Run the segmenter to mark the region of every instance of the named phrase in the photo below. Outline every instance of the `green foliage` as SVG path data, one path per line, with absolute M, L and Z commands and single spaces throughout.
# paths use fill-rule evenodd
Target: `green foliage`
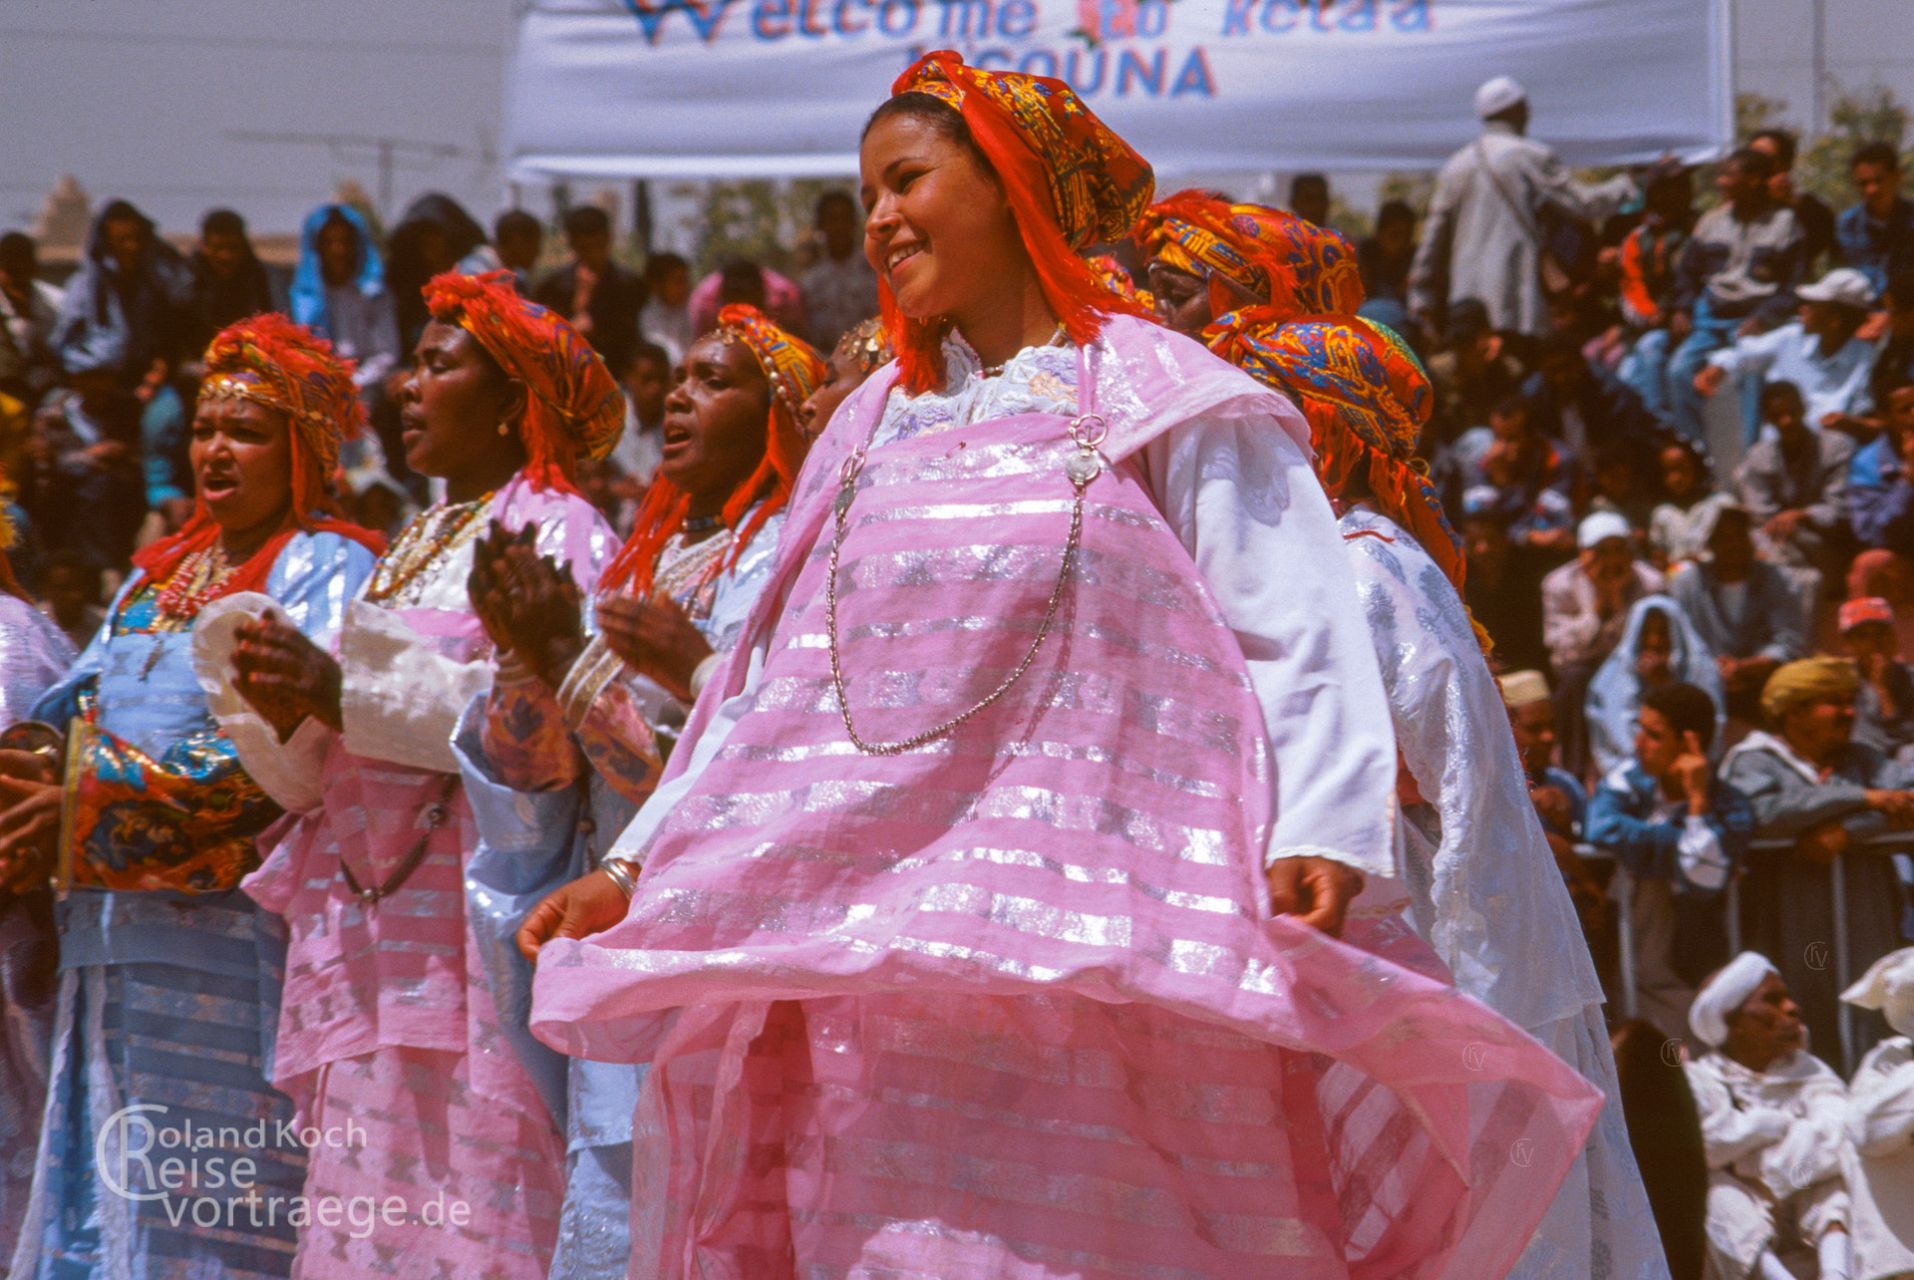
M 759 180 L 704 183 L 698 218 L 694 272 L 701 274 L 718 269 L 729 260 L 748 258 L 789 276 L 797 269 L 799 248 L 810 237 L 817 198 L 828 189 L 848 190 L 851 184 L 845 179 L 809 178 L 779 181 Z

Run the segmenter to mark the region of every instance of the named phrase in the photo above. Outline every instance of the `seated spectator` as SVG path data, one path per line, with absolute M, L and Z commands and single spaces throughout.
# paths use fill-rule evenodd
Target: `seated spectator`
M 68 282 L 51 344 L 68 372 L 107 371 L 125 388 L 143 387 L 143 400 L 168 377 L 185 350 L 190 334 L 193 276 L 185 260 L 158 235 L 152 221 L 128 202 L 116 200 L 106 205 L 92 225 L 83 261 Z
M 692 288 L 688 262 L 676 253 L 653 253 L 646 261 L 645 275 L 651 298 L 640 313 L 639 323 L 642 337 L 666 349 L 675 370 L 698 333 L 694 328 L 688 302 Z
M 300 253 L 291 289 L 290 317 L 330 340 L 337 354 L 356 362 L 354 381 L 364 399 L 374 393 L 401 360 L 400 333 L 394 301 L 386 288 L 384 266 L 364 215 L 350 205 L 328 204 L 311 211 L 302 225 Z
M 1895 1035 L 1876 1044 L 1855 1071 L 1849 1089 L 1847 1135 L 1858 1156 L 1858 1176 L 1849 1178 L 1855 1275 L 1864 1279 L 1914 1275 L 1914 1038 L 1914 948 L 1904 948 L 1879 959 L 1842 997 L 1857 1008 L 1880 1011 Z
M 1791 849 L 1753 854 L 1743 902 L 1747 931 L 1754 944 L 1778 959 L 1784 977 L 1800 999 L 1815 1043 L 1838 1046 L 1838 994 L 1827 952 L 1834 938 L 1834 906 L 1828 865 L 1858 842 L 1889 829 L 1914 828 L 1914 793 L 1906 790 L 1906 773 L 1877 751 L 1852 740 L 1860 678 L 1851 661 L 1822 657 L 1796 661 L 1777 669 L 1764 690 L 1761 708 L 1769 728 L 1752 733 L 1727 753 L 1722 778 L 1748 798 L 1756 817 L 1756 841 L 1790 841 Z M 1891 858 L 1851 856 L 1845 860 L 1844 896 L 1849 955 L 1865 963 L 1899 946 L 1903 894 Z
M 808 325 L 801 291 L 795 283 L 778 273 L 749 260 L 733 260 L 701 280 L 689 295 L 688 304 L 693 335 L 701 335 L 716 327 L 718 313 L 724 306 L 736 303 L 752 305 L 769 315 L 781 327 L 795 333 L 805 333 Z
M 638 316 L 646 300 L 644 281 L 612 259 L 613 234 L 610 219 L 604 209 L 592 204 L 569 209 L 564 218 L 564 232 L 572 260 L 541 277 L 533 291 L 534 300 L 560 315 L 565 316 L 613 370 L 627 369 L 639 337 Z
M 79 651 L 84 651 L 95 636 L 105 616 L 102 571 L 76 550 L 60 549 L 48 554 L 41 570 L 43 609 Z
M 1730 346 L 1711 355 L 1707 366 L 1696 375 L 1696 393 L 1710 397 L 1735 378 L 1759 378 L 1768 386 L 1791 382 L 1805 400 L 1805 420 L 1816 428 L 1870 437 L 1873 427 L 1860 419 L 1870 410 L 1869 379 L 1880 344 L 1857 336 L 1874 302 L 1875 291 L 1860 272 L 1841 267 L 1814 284 L 1803 285 L 1796 291 L 1803 304 L 1800 318 L 1763 333 L 1739 338 Z
M 1736 474 L 1737 495 L 1757 525 L 1757 546 L 1765 557 L 1787 568 L 1802 594 L 1805 616 L 1812 618 L 1814 605 L 1828 575 L 1842 568 L 1847 520 L 1846 498 L 1849 468 L 1856 449 L 1853 439 L 1836 431 L 1818 429 L 1807 423 L 1802 393 L 1790 382 L 1772 382 L 1763 389 L 1760 406 L 1767 431 L 1750 448 Z
M 1476 622 L 1487 631 L 1493 642 L 1492 660 L 1506 667 L 1533 668 L 1547 665 L 1548 652 L 1543 639 L 1543 616 L 1541 598 L 1544 556 L 1513 542 L 1507 520 L 1496 508 L 1494 490 L 1485 486 L 1464 497 L 1458 530 L 1463 540 L 1468 569 L 1463 597 Z
M 822 253 L 800 278 L 805 310 L 810 322 L 809 340 L 821 351 L 831 351 L 844 333 L 878 310 L 878 284 L 876 274 L 863 253 L 862 219 L 853 198 L 847 191 L 833 189 L 820 194 L 815 206 L 814 223 Z
M 1412 207 L 1403 200 L 1387 200 L 1378 209 L 1373 235 L 1361 239 L 1358 245 L 1358 263 L 1365 294 L 1370 301 L 1389 299 L 1406 305 L 1408 297 L 1408 276 L 1415 254 L 1416 215 Z
M 1520 392 L 1524 374 L 1520 363 L 1504 350 L 1503 338 L 1493 329 L 1487 306 L 1474 298 L 1461 298 L 1450 307 L 1446 330 L 1446 349 L 1431 357 L 1425 364 L 1436 399 L 1428 430 L 1433 441 L 1445 443 L 1457 440 L 1464 432 L 1487 425 L 1492 410 Z
M 1543 435 L 1535 426 L 1530 404 L 1518 393 L 1507 398 L 1490 413 L 1488 426 L 1468 430 L 1440 455 L 1436 469 L 1437 486 L 1452 519 L 1458 519 L 1466 505 L 1489 501 L 1506 523 L 1511 537 L 1518 546 L 1549 554 L 1565 552 L 1573 547 L 1573 496 L 1577 478 L 1576 459 L 1559 443 Z
M 207 213 L 201 221 L 199 244 L 190 261 L 193 276 L 191 325 L 191 338 L 185 353 L 193 362 L 220 330 L 248 316 L 282 309 L 286 305 L 284 285 L 257 256 L 243 217 L 231 209 L 216 209 Z
M 1681 1056 L 1671 1052 L 1668 1034 L 1643 1019 L 1633 1019 L 1617 1025 L 1611 1033 L 1619 1096 L 1632 1149 L 1645 1186 L 1672 1280 L 1701 1280 L 1704 1275 L 1707 1167 L 1697 1110 Z
M 62 368 L 51 343 L 64 297 L 62 290 L 39 278 L 36 242 L 18 231 L 0 236 L 0 394 L 11 395 L 31 408 L 59 384 Z
M 640 490 L 650 482 L 662 458 L 664 404 L 672 386 L 672 362 L 664 347 L 641 339 L 631 361 L 620 380 L 626 395 L 626 423 L 624 431 L 608 458 L 626 481 Z
M 1556 764 L 1555 712 L 1547 678 L 1538 670 L 1520 670 L 1498 677 L 1531 795 L 1546 833 L 1571 843 L 1582 836 L 1588 795 L 1578 779 Z
M 1584 702 L 1591 677 L 1620 642 L 1637 600 L 1664 592 L 1664 579 L 1658 571 L 1635 558 L 1628 521 L 1612 512 L 1596 512 L 1583 519 L 1577 531 L 1579 558 L 1550 572 L 1542 581 L 1543 634 L 1556 684 L 1556 711 L 1565 767 L 1583 777 L 1589 764 Z
M 1889 389 L 1914 381 L 1914 267 L 1908 267 L 1890 279 L 1882 299 L 1887 311 L 1887 332 L 1874 366 L 1871 395 L 1877 414 L 1881 413 Z
M 1892 605 L 1882 597 L 1860 597 L 1843 602 L 1837 618 L 1844 646 L 1855 663 L 1862 682 L 1857 696 L 1854 740 L 1905 766 L 1914 762 L 1914 754 L 1905 754 L 1914 744 L 1914 671 L 1896 655 L 1895 615 Z
M 537 217 L 522 209 L 511 209 L 503 212 L 495 219 L 493 231 L 494 246 L 503 267 L 514 272 L 520 293 L 531 297 L 538 263 L 543 248 L 544 227 Z
M 1902 272 L 1914 271 L 1914 202 L 1902 195 L 1900 157 L 1893 143 L 1875 140 L 1856 149 L 1850 161 L 1850 177 L 1860 201 L 1842 212 L 1836 224 L 1837 254 L 1843 264 L 1864 273 L 1877 291 L 1888 287 L 1891 280 Z
M 1745 951 L 1712 977 L 1697 995 L 1688 1020 L 1695 1038 L 1711 1050 L 1686 1066 L 1699 1114 L 1709 1170 L 1707 1248 L 1716 1275 L 1761 1280 L 1791 1280 L 1802 1272 L 1788 1264 L 1798 1261 L 1820 1280 L 1850 1280 L 1850 1200 L 1843 1174 L 1848 1097 L 1839 1077 L 1810 1052 L 1800 1009 L 1776 966 L 1759 954 Z
M 1914 603 L 1914 474 L 1908 467 L 1909 450 L 1914 448 L 1914 382 L 1903 382 L 1884 389 L 1882 402 L 1885 418 L 1883 433 L 1856 453 L 1850 466 L 1847 502 L 1851 532 L 1863 548 L 1849 569 L 1848 596 L 1883 596 L 1899 606 Z
M 1677 282 L 1669 304 L 1671 339 L 1678 344 L 1670 356 L 1666 375 L 1669 406 L 1676 429 L 1691 438 L 1702 437 L 1701 401 L 1693 382 L 1712 354 L 1733 341 L 1785 322 L 1796 307 L 1794 292 L 1804 274 L 1803 234 L 1793 211 L 1773 200 L 1768 188 L 1773 163 L 1762 153 L 1745 148 L 1733 152 L 1720 166 L 1715 183 L 1724 200 L 1699 220 L 1677 263 Z
M 1654 454 L 1640 444 L 1608 443 L 1595 450 L 1589 471 L 1590 483 L 1587 505 L 1589 510 L 1608 511 L 1624 516 L 1637 536 L 1645 538 L 1657 503 L 1658 491 L 1651 471 Z
M 394 302 L 400 335 L 400 350 L 412 352 L 429 318 L 422 289 L 433 276 L 449 271 L 475 275 L 499 268 L 501 264 L 482 227 L 457 201 L 440 192 L 428 192 L 409 203 L 387 238 L 384 280 Z
M 1659 594 L 1641 598 L 1631 607 L 1622 639 L 1603 661 L 1589 685 L 1585 703 L 1590 745 L 1596 773 L 1606 775 L 1628 759 L 1640 701 L 1650 691 L 1677 683 L 1695 684 L 1707 693 L 1720 716 L 1723 699 L 1714 657 L 1673 598 Z
M 78 367 L 68 375 L 68 390 L 51 398 L 35 418 L 25 474 L 20 477 L 20 504 L 29 516 L 42 546 L 72 551 L 97 571 L 120 573 L 126 568 L 147 509 L 147 479 L 142 464 L 141 405 L 121 381 L 119 370 L 110 363 L 98 368 Z
M 1635 718 L 1632 754 L 1606 773 L 1588 803 L 1587 841 L 1612 856 L 1632 877 L 1631 902 L 1635 951 L 1635 976 L 1640 1012 L 1676 1040 L 1683 1034 L 1693 991 L 1678 971 L 1677 950 L 1686 942 L 1691 971 L 1695 942 L 1720 936 L 1717 899 L 1742 859 L 1754 821 L 1746 801 L 1730 787 L 1714 779 L 1709 754 L 1715 737 L 1717 709 L 1708 692 L 1679 680 L 1649 688 L 1642 694 Z
M 1800 190 L 1793 182 L 1793 171 L 1797 157 L 1798 141 L 1793 133 L 1779 128 L 1764 128 L 1752 134 L 1747 142 L 1749 147 L 1768 156 L 1773 167 L 1769 181 L 1769 193 L 1775 203 L 1793 211 L 1802 230 L 1804 270 L 1811 271 L 1817 269 L 1822 259 L 1834 246 L 1836 216 L 1827 204 L 1811 193 Z
M 1705 531 L 1706 554 L 1670 573 L 1670 592 L 1715 658 L 1727 714 L 1752 722 L 1758 718 L 1760 693 L 1776 668 L 1805 654 L 1807 647 L 1806 625 L 1795 586 L 1779 568 L 1756 558 L 1749 513 L 1737 503 L 1725 502 L 1712 507 Z
M 1671 417 L 1665 374 L 1671 346 L 1671 322 L 1674 309 L 1676 268 L 1694 223 L 1691 170 L 1674 161 L 1657 166 L 1646 182 L 1642 220 L 1624 239 L 1618 254 L 1622 350 L 1614 374 L 1637 393 L 1644 405 L 1665 421 Z
M 1664 571 L 1683 561 L 1696 559 L 1705 552 L 1707 533 L 1713 526 L 1713 510 L 1733 500 L 1713 487 L 1707 454 L 1698 442 L 1677 435 L 1658 450 L 1662 498 L 1650 517 L 1648 536 L 1650 559 Z
M 1585 355 L 1581 344 L 1571 334 L 1555 333 L 1544 339 L 1536 352 L 1535 371 L 1524 387 L 1542 432 L 1561 441 L 1579 458 L 1603 449 L 1626 449 L 1646 458 L 1668 433 L 1665 419 L 1649 408 L 1635 391 L 1614 375 L 1598 369 Z M 1650 480 L 1644 467 L 1643 481 Z

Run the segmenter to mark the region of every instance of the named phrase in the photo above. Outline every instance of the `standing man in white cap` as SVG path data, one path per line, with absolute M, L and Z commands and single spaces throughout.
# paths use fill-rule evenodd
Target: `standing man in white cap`
M 1835 1072 L 1809 1052 L 1800 1010 L 1773 964 L 1757 952 L 1744 952 L 1708 979 L 1696 996 L 1689 1015 L 1690 1031 L 1711 1050 L 1685 1067 L 1700 1118 L 1709 1174 L 1706 1229 L 1709 1256 L 1717 1275 L 1735 1280 L 1792 1280 L 1804 1273 L 1785 1264 L 1782 1257 L 1812 1263 L 1815 1280 L 1851 1280 L 1850 1198 L 1844 1172 L 1853 1160 L 1847 1139 L 1848 1094 Z
M 1451 156 L 1439 173 L 1422 240 L 1410 272 L 1410 310 L 1437 332 L 1448 304 L 1463 298 L 1477 298 L 1487 307 L 1495 330 L 1540 336 L 1548 331 L 1547 295 L 1571 283 L 1544 249 L 1547 212 L 1590 222 L 1608 214 L 1635 190 L 1625 176 L 1593 188 L 1576 184 L 1549 146 L 1526 137 L 1530 111 L 1526 90 L 1510 76 L 1496 76 L 1475 91 L 1475 112 L 1484 124 L 1481 136 Z
M 1856 1069 L 1850 1088 L 1848 1135 L 1856 1150 L 1856 1165 L 1849 1175 L 1856 1280 L 1876 1280 L 1914 1274 L 1914 1038 L 1914 948 L 1902 948 L 1881 958 L 1842 997 L 1859 1008 L 1879 1010 L 1897 1034 L 1877 1044 Z

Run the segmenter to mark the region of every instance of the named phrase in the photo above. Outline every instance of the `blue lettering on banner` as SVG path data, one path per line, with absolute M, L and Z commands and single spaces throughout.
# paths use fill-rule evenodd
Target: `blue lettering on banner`
M 1167 30 L 1169 18 L 1169 0 L 1140 0 L 1135 9 L 1135 34 L 1143 38 L 1160 38 Z
M 870 24 L 868 20 L 857 26 L 851 26 L 849 16 L 852 10 L 861 8 L 868 11 L 870 7 L 870 0 L 837 0 L 833 20 L 833 32 L 842 37 L 849 38 L 860 34 L 869 28 Z
M 715 40 L 721 30 L 725 16 L 734 0 L 624 0 L 625 6 L 637 21 L 648 44 L 656 45 L 664 29 L 666 21 L 673 12 L 683 12 L 703 43 L 710 44 Z
M 1206 49 L 1200 45 L 1179 53 L 1160 47 L 1151 50 L 1113 49 L 1107 42 L 1092 50 L 1074 42 L 1065 50 L 1043 47 L 1016 50 L 1003 44 L 962 50 L 967 64 L 985 71 L 1012 71 L 1061 78 L 1086 100 L 1102 96 L 1172 98 L 1195 96 L 1215 99 L 1218 85 Z M 909 61 L 918 59 L 935 46 L 919 44 L 910 47 Z
M 1005 0 L 999 11 L 998 29 L 1006 37 L 1013 39 L 1026 38 L 1036 29 L 1037 13 L 1033 0 Z
M 878 27 L 883 34 L 895 37 L 908 36 L 916 29 L 920 14 L 918 0 L 882 0 L 877 17 Z
M 1298 31 L 1336 32 L 1367 34 L 1380 30 L 1385 11 L 1389 26 L 1399 32 L 1426 32 L 1432 28 L 1432 0 L 1224 0 L 1220 35 L 1224 37 L 1241 37 L 1259 34 L 1283 35 Z
M 759 41 L 774 41 L 790 33 L 791 0 L 757 0 L 752 19 L 752 33 Z M 781 25 L 773 26 L 778 21 Z

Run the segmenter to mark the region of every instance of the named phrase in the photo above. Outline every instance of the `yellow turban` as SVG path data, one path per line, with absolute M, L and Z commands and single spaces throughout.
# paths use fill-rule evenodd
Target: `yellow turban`
M 1823 701 L 1849 702 L 1858 694 L 1860 679 L 1856 666 L 1851 660 L 1828 657 L 1815 657 L 1785 664 L 1771 675 L 1763 688 L 1761 699 L 1762 711 L 1771 723 L 1778 726 L 1783 718 L 1800 707 Z

